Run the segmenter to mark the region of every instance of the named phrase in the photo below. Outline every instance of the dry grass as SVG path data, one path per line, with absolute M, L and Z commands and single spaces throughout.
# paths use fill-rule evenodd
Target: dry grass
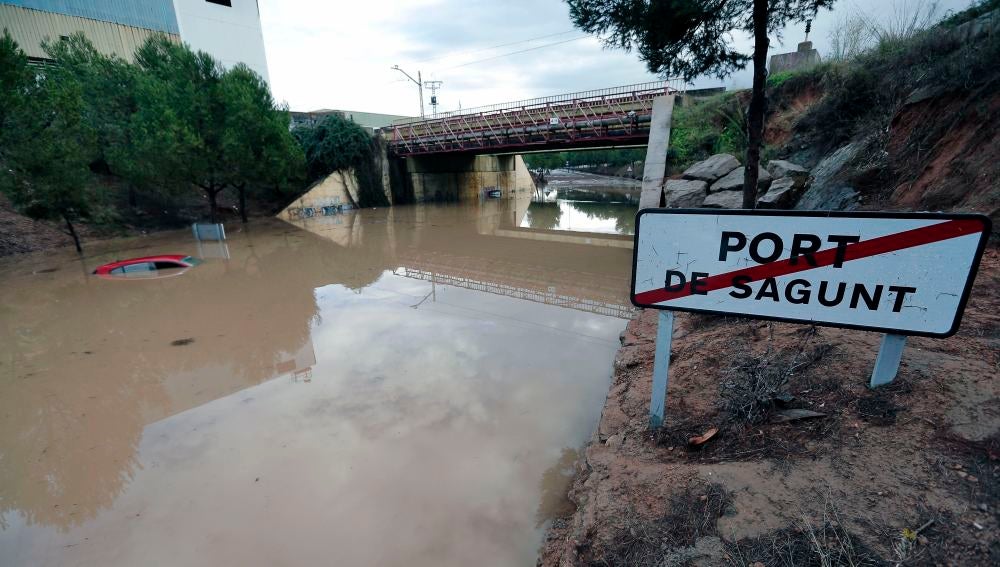
M 759 424 L 766 421 L 777 406 L 792 399 L 788 389 L 790 379 L 804 369 L 820 360 L 831 351 L 830 345 L 820 345 L 810 349 L 806 348 L 812 336 L 806 333 L 797 348 L 776 349 L 773 344 L 773 338 L 769 338 L 765 350 L 761 353 L 755 353 L 748 343 L 738 347 L 728 368 L 724 371 L 723 380 L 720 385 L 720 404 L 729 421 L 734 423 Z
M 805 443 L 810 439 L 827 437 L 837 425 L 837 421 L 829 418 L 795 422 L 793 426 L 769 422 L 777 410 L 826 407 L 832 410 L 848 404 L 838 378 L 811 376 L 807 369 L 830 354 L 834 347 L 827 343 L 814 344 L 815 328 L 804 328 L 793 347 L 778 348 L 769 325 L 748 327 L 746 333 L 734 333 L 746 339 L 728 354 L 729 364 L 722 372 L 719 387 L 720 394 L 717 410 L 711 413 L 694 415 L 686 411 L 682 401 L 668 413 L 663 427 L 651 433 L 651 439 L 657 446 L 674 448 L 691 459 L 708 462 L 772 459 L 783 464 L 790 457 L 807 454 Z M 703 445 L 691 446 L 689 440 L 713 428 L 719 429 L 713 439 Z M 763 351 L 751 347 L 755 340 L 764 340 Z M 767 337 L 758 337 L 760 331 L 767 332 Z
M 664 558 L 670 551 L 691 547 L 702 537 L 718 535 L 717 522 L 731 504 L 733 496 L 719 484 L 711 484 L 693 488 L 675 495 L 670 501 L 667 513 L 659 519 L 649 521 L 633 510 L 623 515 L 623 525 L 615 530 L 611 539 L 597 550 L 586 564 L 596 566 L 614 566 L 657 567 L 663 564 Z
M 836 508 L 828 503 L 822 519 L 816 523 L 804 517 L 796 527 L 777 530 L 760 536 L 727 543 L 727 551 L 734 565 L 742 567 L 751 567 L 758 564 L 781 567 L 857 567 L 886 565 L 891 564 L 879 557 L 858 540 L 856 536 L 847 530 Z

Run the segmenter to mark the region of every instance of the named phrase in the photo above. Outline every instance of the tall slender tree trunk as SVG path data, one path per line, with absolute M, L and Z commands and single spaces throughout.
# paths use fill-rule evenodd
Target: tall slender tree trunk
M 752 96 L 747 115 L 748 131 L 748 144 L 746 158 L 742 205 L 744 209 L 754 209 L 757 201 L 757 186 L 765 116 L 767 104 L 766 95 L 766 82 L 767 76 L 766 63 L 769 45 L 768 32 L 768 0 L 754 0 L 753 9 L 754 42 L 753 63 L 753 83 Z
M 239 197 L 239 205 L 242 223 L 248 223 L 248 218 L 246 208 L 246 182 L 237 186 L 238 193 Z
M 62 215 L 65 222 L 68 234 L 73 238 L 74 244 L 77 252 L 82 254 L 82 248 L 80 242 L 79 236 L 76 231 L 74 226 L 67 215 L 65 213 Z
M 218 191 L 212 186 L 207 192 L 209 198 L 210 208 L 210 222 L 213 224 L 217 223 L 217 195 Z

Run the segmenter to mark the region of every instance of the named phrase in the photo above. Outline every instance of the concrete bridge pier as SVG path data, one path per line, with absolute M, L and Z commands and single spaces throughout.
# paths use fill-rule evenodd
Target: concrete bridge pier
M 667 95 L 658 97 L 653 100 L 646 160 L 645 160 L 639 208 L 657 208 L 663 206 L 663 186 L 665 181 L 667 154 L 669 143 L 675 95 Z
M 488 189 L 499 189 L 503 198 L 512 198 L 519 192 L 534 191 L 534 184 L 521 155 L 492 155 L 439 154 L 406 158 L 406 169 L 412 188 L 412 198 L 414 202 L 449 201 L 466 201 L 479 199 Z

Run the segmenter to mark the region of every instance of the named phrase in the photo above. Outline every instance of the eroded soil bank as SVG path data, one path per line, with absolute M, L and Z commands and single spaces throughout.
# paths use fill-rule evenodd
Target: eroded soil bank
M 910 338 L 896 383 L 872 392 L 866 386 L 881 335 L 874 333 L 693 315 L 679 315 L 675 327 L 666 426 L 659 432 L 646 430 L 657 314 L 648 310 L 635 317 L 623 334 L 611 386 L 597 431 L 577 464 L 577 476 L 569 495 L 577 510 L 552 524 L 540 556 L 539 565 L 996 565 L 1000 560 L 1000 383 L 1000 255 L 995 247 L 986 252 L 959 334 L 947 339 Z M 700 446 L 689 440 L 718 430 Z M 804 414 L 803 409 L 823 415 L 780 422 Z

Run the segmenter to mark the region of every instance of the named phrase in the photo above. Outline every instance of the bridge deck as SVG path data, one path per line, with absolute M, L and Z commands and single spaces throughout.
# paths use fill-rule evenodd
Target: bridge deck
M 429 119 L 407 119 L 396 121 L 387 130 L 390 146 L 396 155 L 407 156 L 457 152 L 476 153 L 518 152 L 616 145 L 644 144 L 648 136 L 653 101 L 657 96 L 678 92 L 683 83 L 675 79 L 512 102 L 445 113 Z

